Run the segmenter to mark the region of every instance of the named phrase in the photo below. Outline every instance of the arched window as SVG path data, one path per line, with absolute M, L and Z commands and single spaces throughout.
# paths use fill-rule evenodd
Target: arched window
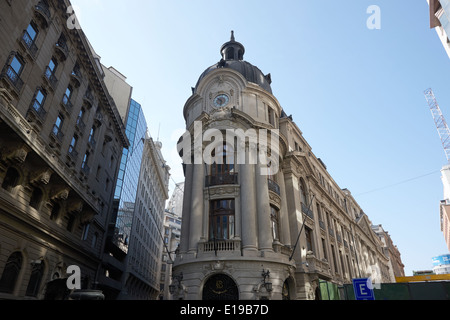
M 2 188 L 8 191 L 10 191 L 16 186 L 17 186 L 19 179 L 19 174 L 17 170 L 11 167 L 7 170 L 2 184 Z
M 229 60 L 233 60 L 234 58 L 235 52 L 233 47 L 229 48 L 226 52 L 226 59 Z
M 13 252 L 9 257 L 6 263 L 2 276 L 0 280 L 0 292 L 9 293 L 13 293 L 22 265 L 23 259 L 21 252 Z
M 44 261 L 41 260 L 36 263 L 32 263 L 32 269 L 30 279 L 27 288 L 26 292 L 26 296 L 36 297 L 38 294 L 41 283 L 44 273 L 45 266 Z
M 42 190 L 40 188 L 36 187 L 34 189 L 30 199 L 29 205 L 35 209 L 38 210 L 39 208 L 39 206 L 42 200 L 43 194 Z

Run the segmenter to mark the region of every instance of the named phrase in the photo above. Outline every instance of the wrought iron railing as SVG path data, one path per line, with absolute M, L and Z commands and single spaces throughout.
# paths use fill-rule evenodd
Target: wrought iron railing
M 221 174 L 209 175 L 205 177 L 205 185 L 206 187 L 219 185 L 232 184 L 237 184 L 238 182 L 238 174 L 236 173 L 225 173 Z
M 63 139 L 64 135 L 61 131 L 59 127 L 55 124 L 52 130 L 52 133 L 55 138 L 59 141 L 61 142 Z
M 303 214 L 304 213 L 312 219 L 314 219 L 314 216 L 312 210 L 306 206 L 306 205 L 302 203 L 301 206 Z
M 22 37 L 22 41 L 32 56 L 34 59 L 36 55 L 38 49 L 35 43 L 33 38 L 30 35 L 27 30 L 24 30 L 23 36 Z
M 0 77 L 8 80 L 18 92 L 20 91 L 23 86 L 24 82 L 16 72 L 11 65 L 6 65 L 3 69 L 2 73 L 1 73 Z
M 46 17 L 49 19 L 51 18 L 51 16 L 48 4 L 44 1 L 39 1 L 35 8 L 38 12 L 40 12 Z
M 47 66 L 44 75 L 45 77 L 49 82 L 52 88 L 55 89 L 56 85 L 56 84 L 58 80 L 54 74 L 54 72 L 49 68 L 51 67 Z
M 268 179 L 268 186 L 269 190 L 275 192 L 276 194 L 280 195 L 280 187 L 274 180 Z

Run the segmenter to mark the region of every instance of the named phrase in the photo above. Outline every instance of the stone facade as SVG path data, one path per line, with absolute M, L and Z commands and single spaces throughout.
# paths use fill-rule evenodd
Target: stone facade
M 82 30 L 67 28 L 69 1 L 44 0 L 40 1 L 0 1 L 0 4 L 0 132 L 0 298 L 60 299 L 67 298 L 67 267 L 74 264 L 80 267 L 83 289 L 92 289 L 100 280 L 98 276 L 108 219 L 112 204 L 114 187 L 118 171 L 118 155 L 128 144 L 123 124 L 103 81 L 103 74 L 98 58 L 92 50 Z
M 245 49 L 233 36 L 221 48 L 222 59 L 203 73 L 184 107 L 187 131 L 179 140 L 179 150 L 184 162 L 185 180 L 180 248 L 173 269 L 173 299 L 318 299 L 320 295 L 319 282 L 326 281 L 339 285 L 351 282 L 352 278 L 365 277 L 377 273 L 379 282 L 389 282 L 389 261 L 383 250 L 381 241 L 371 229 L 372 224 L 347 189 L 341 189 L 329 174 L 324 163 L 315 156 L 291 116 L 287 116 L 270 89 L 271 76 L 263 74 L 258 68 L 243 60 Z M 227 139 L 226 134 L 230 129 L 244 134 L 244 139 Z M 263 153 L 273 160 L 268 165 L 261 156 L 251 157 Z M 216 162 L 204 161 L 205 156 L 215 156 Z M 259 134 L 257 143 L 253 138 L 255 132 Z M 266 141 L 260 139 L 268 133 Z M 242 153 L 245 149 L 243 162 Z

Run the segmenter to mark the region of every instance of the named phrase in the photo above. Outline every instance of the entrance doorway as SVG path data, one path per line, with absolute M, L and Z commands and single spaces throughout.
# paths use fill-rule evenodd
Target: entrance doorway
M 233 279 L 228 276 L 224 274 L 215 274 L 208 279 L 204 285 L 203 289 L 202 300 L 239 300 L 239 293 L 238 288 L 236 284 Z

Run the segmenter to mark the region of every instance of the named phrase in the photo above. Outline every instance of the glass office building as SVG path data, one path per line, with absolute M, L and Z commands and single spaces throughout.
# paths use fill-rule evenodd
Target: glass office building
M 124 149 L 122 154 L 117 182 L 114 196 L 115 206 L 117 211 L 117 215 L 113 242 L 127 254 L 130 237 L 134 208 L 141 164 L 143 149 L 147 131 L 147 125 L 141 105 L 132 99 L 131 100 L 129 110 L 127 115 L 126 128 L 126 133 L 130 143 L 129 149 Z

